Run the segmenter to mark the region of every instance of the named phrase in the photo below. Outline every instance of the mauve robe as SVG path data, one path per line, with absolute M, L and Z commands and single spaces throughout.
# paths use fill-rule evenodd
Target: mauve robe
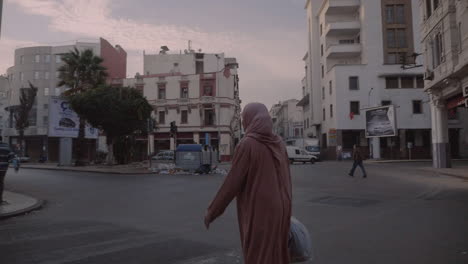
M 258 105 L 254 105 L 253 117 L 247 119 L 247 128 L 252 123 L 261 122 L 250 129 L 246 128 L 246 136 L 236 147 L 231 169 L 224 182 L 208 209 L 209 223 L 222 214 L 231 201 L 236 198 L 241 241 L 245 264 L 284 264 L 289 263 L 288 243 L 291 212 L 291 182 L 288 159 L 285 146 L 279 137 L 269 132 L 271 119 L 264 105 L 260 112 L 264 115 L 258 118 L 254 117 L 258 114 Z M 262 122 L 267 122 L 266 129 Z M 268 117 L 265 116 L 265 109 Z

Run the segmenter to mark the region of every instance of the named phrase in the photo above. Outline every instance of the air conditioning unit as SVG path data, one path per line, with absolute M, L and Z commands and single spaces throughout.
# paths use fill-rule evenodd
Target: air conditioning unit
M 433 80 L 434 78 L 434 72 L 430 70 L 426 70 L 425 74 L 424 75 L 424 79 L 427 80 Z

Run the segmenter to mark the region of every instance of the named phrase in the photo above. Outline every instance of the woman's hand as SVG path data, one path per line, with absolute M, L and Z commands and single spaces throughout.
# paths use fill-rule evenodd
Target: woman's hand
M 205 226 L 208 231 L 211 221 L 209 215 L 209 213 L 210 212 L 206 211 L 204 221 Z

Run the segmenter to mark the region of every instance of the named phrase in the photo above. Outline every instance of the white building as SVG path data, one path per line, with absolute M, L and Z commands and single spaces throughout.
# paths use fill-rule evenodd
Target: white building
M 282 137 L 285 142 L 297 139 L 302 139 L 304 136 L 304 119 L 303 114 L 302 107 L 298 106 L 297 105 L 299 101 L 295 99 L 291 99 L 279 103 L 272 106 L 270 110 L 270 115 L 272 116 L 273 124 L 273 131 L 277 134 Z
M 157 130 L 150 138 L 150 152 L 168 149 L 174 149 L 177 144 L 197 143 L 212 146 L 220 151 L 220 159 L 224 161 L 230 160 L 236 142 L 240 137 L 240 110 L 238 64 L 235 58 L 225 58 L 224 54 L 216 54 L 196 53 L 192 51 L 183 54 L 169 54 L 163 53 L 152 55 L 144 54 L 144 75 L 138 75 L 133 79 L 126 79 L 120 85 L 134 87 L 140 90 L 153 106 L 155 117 L 157 121 Z M 170 122 L 175 122 L 178 128 L 176 144 L 170 132 Z
M 413 143 L 412 156 L 416 158 L 430 158 L 430 109 L 427 95 L 423 90 L 423 68 L 402 69 L 402 64 L 421 64 L 423 60 L 422 56 L 410 57 L 413 53 L 421 51 L 419 30 L 420 14 L 417 0 L 330 0 L 314 1 L 308 0 L 306 6 L 308 21 L 308 53 L 304 58 L 306 65 L 306 73 L 305 82 L 307 86 L 305 97 L 300 104 L 304 108 L 306 136 L 319 138 L 322 150 L 327 158 L 335 158 L 337 145 L 345 151 L 351 150 L 353 145 L 357 144 L 371 152 L 374 158 L 408 158 L 407 142 Z M 395 106 L 398 132 L 398 136 L 368 140 L 365 135 L 365 118 L 363 109 L 388 104 Z
M 468 157 L 468 151 L 468 101 L 468 1 L 464 0 L 420 0 L 419 5 L 422 15 L 420 21 L 421 40 L 425 57 L 426 80 L 425 87 L 431 98 L 432 120 L 433 163 L 434 167 L 439 168 L 451 167 L 450 157 Z
M 93 50 L 94 54 L 103 58 L 104 60 L 103 64 L 108 70 L 109 79 L 116 78 L 124 78 L 126 71 L 126 52 L 119 46 L 113 47 L 106 40 L 101 38 L 95 42 L 82 42 L 70 43 L 70 45 L 25 47 L 16 49 L 14 59 L 13 66 L 8 68 L 5 82 L 0 81 L 0 90 L 5 89 L 7 96 L 6 104 L 2 108 L 19 105 L 20 91 L 23 88 L 29 88 L 30 81 L 38 90 L 35 103 L 31 111 L 29 120 L 30 125 L 25 131 L 25 154 L 29 155 L 31 159 L 36 161 L 42 156 L 46 156 L 49 161 L 58 161 L 59 157 L 59 146 L 60 138 L 54 137 L 49 137 L 48 125 L 49 117 L 49 101 L 51 96 L 59 96 L 69 87 L 59 87 L 58 71 L 59 67 L 63 65 L 62 59 L 62 55 L 71 51 L 75 48 L 81 51 L 88 49 Z M 13 118 L 12 113 L 4 114 L 1 117 L 3 127 L 2 132 L 3 140 L 14 146 L 18 144 L 18 131 L 16 131 Z M 95 151 L 95 141 L 88 141 L 90 153 Z

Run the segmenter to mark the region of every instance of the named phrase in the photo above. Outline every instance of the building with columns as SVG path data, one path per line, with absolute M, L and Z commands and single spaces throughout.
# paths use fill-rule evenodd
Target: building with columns
M 446 168 L 451 167 L 451 157 L 468 157 L 468 37 L 468 0 L 420 0 L 418 4 L 421 12 L 420 26 L 422 48 L 425 58 L 425 90 L 430 96 L 432 128 L 433 164 L 434 168 Z
M 220 160 L 225 161 L 230 160 L 235 146 L 240 137 L 240 109 L 238 64 L 235 58 L 226 58 L 224 54 L 212 54 L 197 52 L 190 50 L 182 54 L 167 54 L 166 50 L 156 54 L 144 54 L 144 75 L 137 74 L 134 78 L 122 80 L 118 85 L 130 86 L 141 91 L 154 108 L 154 117 L 157 122 L 157 131 L 149 136 L 148 152 L 152 153 L 164 150 L 173 150 L 179 144 L 189 144 L 194 143 L 212 146 L 215 150 L 219 150 Z M 170 132 L 170 123 L 174 121 L 178 128 L 177 134 L 173 137 Z
M 371 158 L 408 159 L 410 155 L 408 146 L 412 146 L 412 158 L 431 158 L 431 118 L 428 94 L 424 92 L 424 68 L 415 66 L 424 63 L 424 58 L 413 54 L 421 51 L 419 28 L 421 17 L 419 9 L 419 0 L 324 0 L 318 1 L 308 0 L 306 4 L 308 31 L 308 52 L 304 57 L 306 75 L 303 82 L 306 86 L 303 97 L 299 104 L 304 110 L 305 133 L 307 137 L 319 139 L 322 152 L 325 158 L 336 159 L 337 147 L 342 147 L 343 151 L 351 151 L 354 144 L 359 145 L 364 153 L 369 154 Z M 367 139 L 365 132 L 366 123 L 365 109 L 385 105 L 395 106 L 397 136 Z

